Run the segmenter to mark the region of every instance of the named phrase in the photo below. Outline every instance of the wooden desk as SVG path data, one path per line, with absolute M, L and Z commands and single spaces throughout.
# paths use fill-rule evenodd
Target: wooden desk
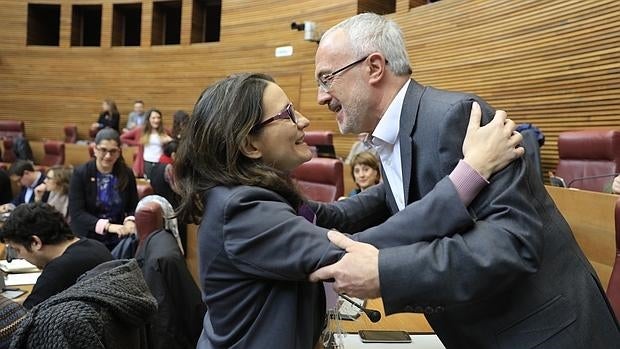
M 577 241 L 597 273 L 606 290 L 615 258 L 615 204 L 620 196 L 611 194 L 547 186 L 547 190 L 553 199 L 556 205 L 569 224 Z
M 356 332 L 361 329 L 386 330 L 403 330 L 409 332 L 433 332 L 433 330 L 428 323 L 423 314 L 415 313 L 403 313 L 386 316 L 381 299 L 373 299 L 367 301 L 366 308 L 368 308 L 380 311 L 382 316 L 380 321 L 376 323 L 372 323 L 364 313 L 354 321 L 342 320 L 341 322 L 341 326 L 345 332 Z

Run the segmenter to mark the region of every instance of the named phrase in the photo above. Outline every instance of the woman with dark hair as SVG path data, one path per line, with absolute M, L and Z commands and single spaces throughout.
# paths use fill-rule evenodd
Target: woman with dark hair
M 135 176 L 139 177 L 143 176 L 149 178 L 150 172 L 163 153 L 163 146 L 172 140 L 168 133 L 163 126 L 162 113 L 156 109 L 151 109 L 145 114 L 147 117 L 144 127 L 135 128 L 134 130 L 124 133 L 121 137 L 122 142 L 131 145 L 138 145 L 139 147 L 136 156 L 136 161 L 134 161 L 133 170 Z
M 69 203 L 70 224 L 73 232 L 78 235 L 102 241 L 110 250 L 116 245 L 121 237 L 135 232 L 134 213 L 138 198 L 135 178 L 131 170 L 127 167 L 121 153 L 119 133 L 112 129 L 104 129 L 99 132 L 95 139 L 95 158 L 75 169 L 70 182 Z
M 91 124 L 91 133 L 95 133 L 100 130 L 106 128 L 111 128 L 119 132 L 120 114 L 116 105 L 116 104 L 113 100 L 109 99 L 105 99 L 102 103 L 102 110 L 99 115 L 98 122 Z
M 179 141 L 181 137 L 181 132 L 183 129 L 187 124 L 189 120 L 189 114 L 182 110 L 177 110 L 173 115 L 172 139 Z
M 49 192 L 46 202 L 58 211 L 68 220 L 69 187 L 73 169 L 70 167 L 66 167 L 61 165 L 57 165 L 49 168 L 46 172 L 46 176 L 43 182 L 34 189 L 36 202 L 42 201 L 45 193 Z
M 350 197 L 356 195 L 374 185 L 378 184 L 381 180 L 380 165 L 380 161 L 373 152 L 367 151 L 358 153 L 353 158 L 350 165 L 351 167 L 351 175 L 357 187 L 357 188 L 350 192 L 348 196 Z
M 181 218 L 200 224 L 199 231 L 200 276 L 201 286 L 208 309 L 197 348 L 314 348 L 325 323 L 325 298 L 323 284 L 306 281 L 311 272 L 338 259 L 343 252 L 330 243 L 326 235 L 328 230 L 314 225 L 314 214 L 289 177 L 291 170 L 312 158 L 312 152 L 304 141 L 304 130 L 309 124 L 309 120 L 296 111 L 285 93 L 269 76 L 261 74 L 238 74 L 220 81 L 205 90 L 199 98 L 178 149 L 175 164 L 176 185 L 181 197 L 179 212 Z M 389 216 L 388 207 L 376 207 L 376 216 L 351 224 L 352 232 L 376 225 Z M 494 169 L 501 168 L 494 154 L 485 155 L 490 157 L 484 165 Z

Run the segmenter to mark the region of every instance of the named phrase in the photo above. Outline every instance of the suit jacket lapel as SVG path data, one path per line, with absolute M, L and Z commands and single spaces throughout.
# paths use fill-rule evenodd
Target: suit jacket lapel
M 403 170 L 403 185 L 405 202 L 406 206 L 410 201 L 410 192 L 411 176 L 414 170 L 413 148 L 413 131 L 416 121 L 420 101 L 424 91 L 425 87 L 412 80 L 411 80 L 406 93 L 401 112 L 400 119 L 399 137 L 400 145 L 402 172 Z

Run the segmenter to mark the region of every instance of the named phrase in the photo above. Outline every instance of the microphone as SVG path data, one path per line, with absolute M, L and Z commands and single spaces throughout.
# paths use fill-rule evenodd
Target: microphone
M 381 314 L 378 310 L 370 309 L 363 307 L 345 295 L 343 294 L 339 294 L 339 296 L 364 312 L 370 320 L 370 321 L 374 323 L 378 322 L 381 318 Z
M 604 178 L 611 177 L 615 177 L 619 175 L 620 173 L 610 173 L 606 174 L 589 176 L 579 177 L 573 179 L 568 182 L 567 187 L 570 188 L 573 183 L 576 182 L 586 180 Z

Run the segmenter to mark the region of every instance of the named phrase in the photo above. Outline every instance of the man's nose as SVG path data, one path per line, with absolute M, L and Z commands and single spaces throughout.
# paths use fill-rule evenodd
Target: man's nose
M 331 99 L 332 98 L 330 94 L 325 91 L 320 87 L 321 86 L 317 87 L 317 101 L 319 105 L 323 105 L 328 104 Z

